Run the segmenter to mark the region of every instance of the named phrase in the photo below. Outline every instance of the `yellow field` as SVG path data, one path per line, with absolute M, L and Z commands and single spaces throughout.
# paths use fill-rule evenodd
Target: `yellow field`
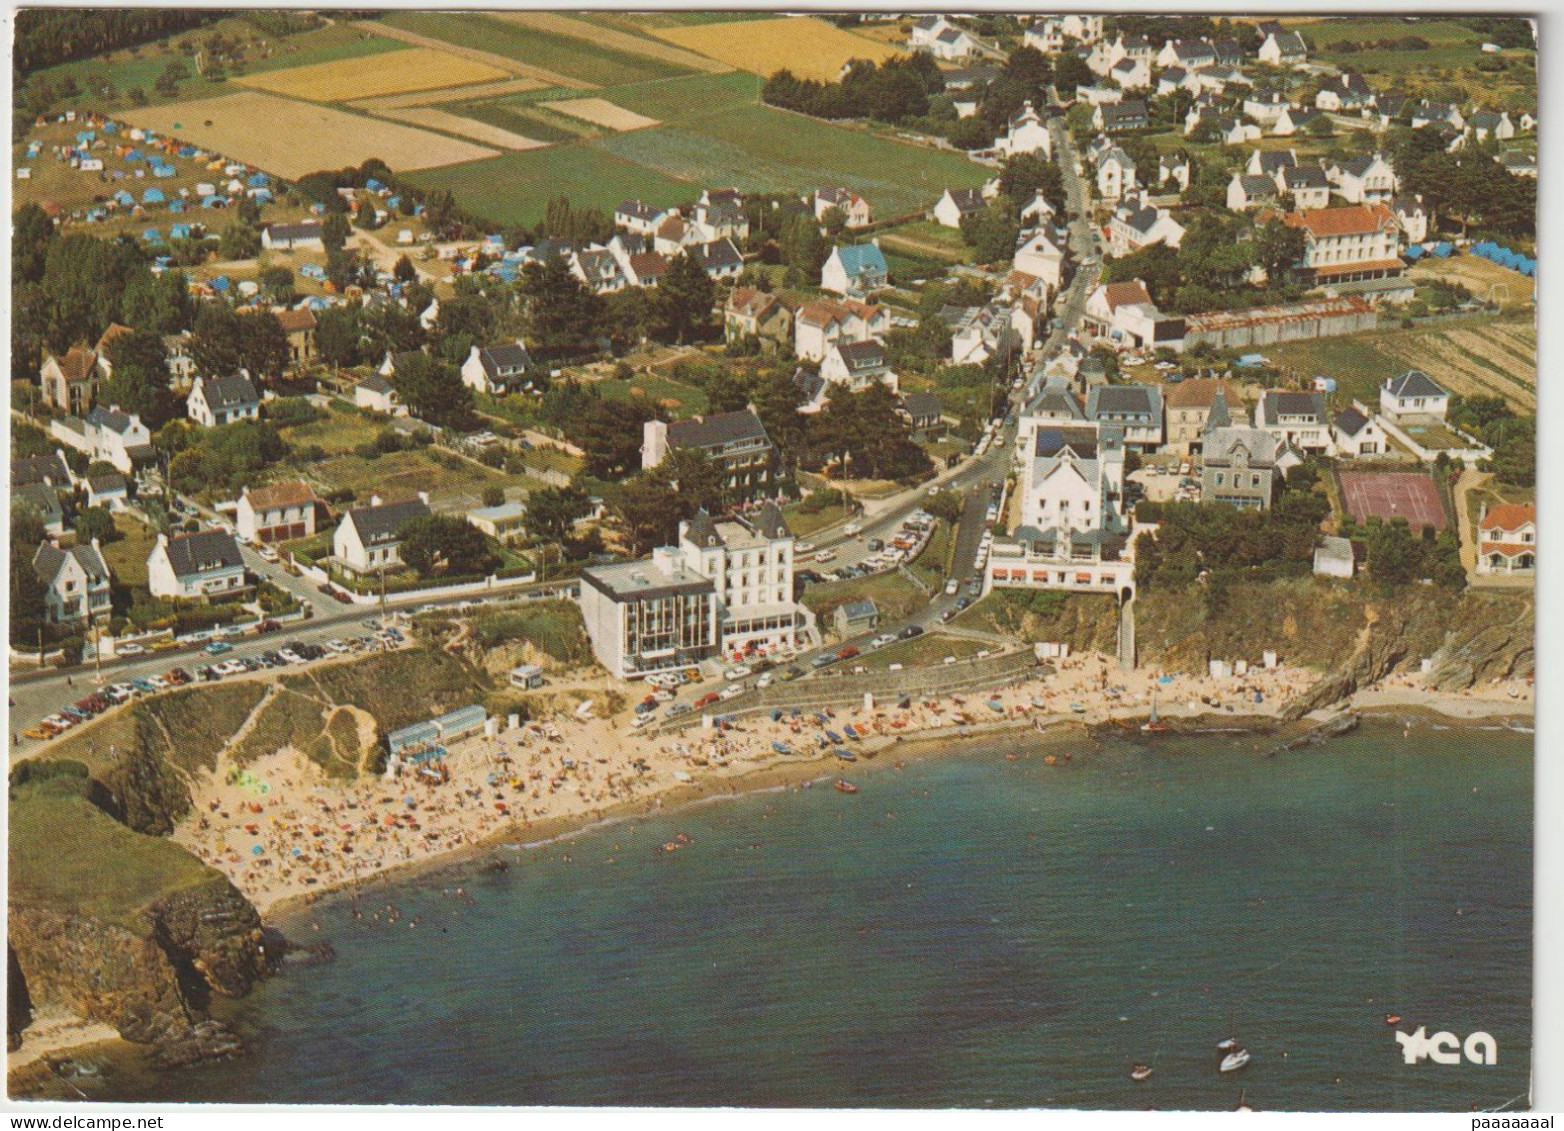
M 245 92 L 216 98 L 126 111 L 122 116 L 132 124 L 157 131 L 291 180 L 308 173 L 360 164 L 371 157 L 378 157 L 399 172 L 463 163 L 497 155 L 496 150 L 417 129 L 259 92 Z
M 338 102 L 508 78 L 507 71 L 451 53 L 420 47 L 267 72 L 234 79 L 235 84 L 314 101 Z
M 541 104 L 548 109 L 618 131 L 628 131 L 658 125 L 658 121 L 617 106 L 602 98 L 589 98 L 551 101 Z
M 476 101 L 532 91 L 543 88 L 546 84 L 531 78 L 513 78 L 495 82 L 446 88 L 442 87 L 416 92 L 351 101 L 348 105 L 372 112 L 442 104 L 459 101 Z
M 387 108 L 379 111 L 381 116 L 437 130 L 508 150 L 517 151 L 539 148 L 548 144 L 495 126 L 430 107 L 407 107 L 403 108 Z
M 786 17 L 782 18 L 654 29 L 656 36 L 747 71 L 767 76 L 786 68 L 799 78 L 836 82 L 844 65 L 851 59 L 865 59 L 877 62 L 903 55 L 904 51 L 852 34 L 815 17 Z

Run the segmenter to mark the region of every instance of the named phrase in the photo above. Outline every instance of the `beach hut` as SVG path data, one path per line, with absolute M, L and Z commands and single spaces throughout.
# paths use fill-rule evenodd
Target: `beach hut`
M 166 198 L 164 192 L 159 188 L 154 187 L 146 189 L 142 195 L 142 203 L 147 205 L 154 204 L 161 204 L 166 203 Z

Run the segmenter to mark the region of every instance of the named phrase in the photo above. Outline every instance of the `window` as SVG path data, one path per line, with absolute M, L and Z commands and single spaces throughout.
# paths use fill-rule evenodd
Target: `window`
M 1215 478 L 1216 486 L 1220 487 L 1224 485 L 1224 474 L 1219 472 L 1218 471 Z

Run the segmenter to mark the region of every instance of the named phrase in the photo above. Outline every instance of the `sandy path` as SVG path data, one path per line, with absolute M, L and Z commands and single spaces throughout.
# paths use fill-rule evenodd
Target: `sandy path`
M 627 54 L 641 56 L 707 73 L 728 73 L 735 69 L 729 65 L 685 49 L 628 33 L 611 29 L 556 12 L 529 11 L 494 13 L 497 18 L 544 32 L 581 40 Z
M 587 90 L 597 89 L 597 85 L 519 62 L 502 55 L 456 45 L 440 39 L 375 21 L 362 21 L 357 26 L 377 34 L 391 37 L 419 46 L 433 48 L 497 67 L 515 75 L 535 79 L 547 85 Z

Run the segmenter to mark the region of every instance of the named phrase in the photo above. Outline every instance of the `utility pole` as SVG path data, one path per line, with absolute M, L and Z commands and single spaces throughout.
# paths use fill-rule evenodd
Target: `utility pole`
M 94 681 L 95 685 L 100 685 L 102 681 L 101 664 L 101 622 L 95 620 L 93 624 L 94 636 L 94 656 L 95 668 Z
M 382 564 L 379 571 L 380 589 L 380 609 L 382 624 L 382 629 L 384 626 L 384 619 L 386 614 L 385 568 Z

